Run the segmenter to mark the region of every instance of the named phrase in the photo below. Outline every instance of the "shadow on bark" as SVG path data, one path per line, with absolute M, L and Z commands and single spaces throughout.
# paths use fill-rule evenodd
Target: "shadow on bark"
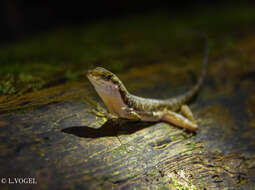
M 125 134 L 131 134 L 150 126 L 154 124 L 155 123 L 147 122 L 143 122 L 135 121 L 137 122 L 125 120 L 118 120 L 114 121 L 110 120 L 111 121 L 108 121 L 99 128 L 95 129 L 87 126 L 72 126 L 61 130 L 62 132 L 75 135 L 79 137 L 88 138 L 96 138 L 114 136 Z

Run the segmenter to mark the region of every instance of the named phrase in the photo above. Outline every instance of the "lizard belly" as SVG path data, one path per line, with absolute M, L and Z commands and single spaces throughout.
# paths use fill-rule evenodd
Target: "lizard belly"
M 141 117 L 141 119 L 142 121 L 155 122 L 160 120 L 161 118 L 161 114 L 162 116 L 161 112 L 154 112 L 146 113 L 140 112 L 142 113 L 138 113 Z
M 159 118 L 152 117 L 144 116 L 143 116 L 141 120 L 143 121 L 154 122 L 159 121 Z

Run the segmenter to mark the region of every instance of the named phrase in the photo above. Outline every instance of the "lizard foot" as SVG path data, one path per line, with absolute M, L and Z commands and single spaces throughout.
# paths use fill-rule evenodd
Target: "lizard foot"
M 198 129 L 197 124 L 193 122 L 181 115 L 177 113 L 170 111 L 166 111 L 168 112 L 164 113 L 163 118 L 162 116 L 161 120 L 175 125 L 180 127 L 185 128 L 191 131 L 194 131 Z
M 94 108 L 90 110 L 87 111 L 99 117 L 107 118 L 107 120 L 113 120 L 118 118 L 118 116 L 109 112 L 105 109 L 103 108 L 99 105 L 98 104 L 96 109 L 94 109 Z

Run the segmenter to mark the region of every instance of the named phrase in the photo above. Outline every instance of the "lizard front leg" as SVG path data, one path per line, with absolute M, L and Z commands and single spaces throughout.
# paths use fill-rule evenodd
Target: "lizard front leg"
M 106 110 L 103 111 L 103 110 L 92 109 L 87 112 L 89 112 L 95 115 L 95 116 L 107 118 L 109 120 L 117 119 L 119 117 L 116 115 L 111 113 Z
M 168 111 L 164 111 L 162 114 L 161 120 L 175 125 L 180 127 L 185 128 L 191 131 L 194 131 L 198 129 L 197 124 L 181 115 L 172 111 L 166 110 Z
M 108 119 L 106 120 L 111 120 L 116 119 L 119 117 L 115 114 L 111 113 L 107 110 L 103 108 L 100 104 L 96 103 L 96 108 L 93 108 L 87 111 L 88 112 L 92 113 L 93 114 L 98 117 L 103 117 Z

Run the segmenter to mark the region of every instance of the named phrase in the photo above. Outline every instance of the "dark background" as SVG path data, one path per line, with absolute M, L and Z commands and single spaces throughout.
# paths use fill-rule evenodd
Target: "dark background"
M 234 1 L 197 0 L 189 1 L 150 1 L 142 0 L 120 1 L 116 0 L 100 1 L 71 1 L 29 0 L 24 1 L 18 0 L 0 0 L 0 44 L 12 42 L 29 37 L 39 32 L 47 31 L 59 27 L 65 26 L 87 24 L 87 23 L 96 22 L 103 19 L 116 19 L 116 18 L 134 14 L 145 14 L 148 12 L 164 10 L 175 13 L 184 14 L 194 10 L 198 11 L 204 7 L 212 6 L 217 7 L 233 3 Z

